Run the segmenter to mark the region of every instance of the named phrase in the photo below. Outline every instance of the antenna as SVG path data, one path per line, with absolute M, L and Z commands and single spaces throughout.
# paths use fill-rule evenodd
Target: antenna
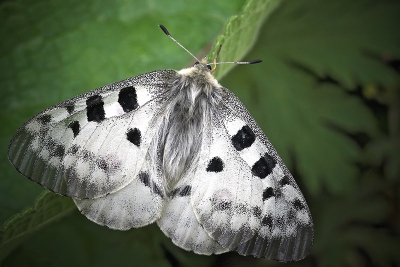
M 167 30 L 165 26 L 162 25 L 158 25 L 169 38 L 171 39 L 182 48 L 194 58 L 199 62 L 201 61 L 195 56 L 187 49 L 182 45 L 174 38 L 170 35 L 169 31 Z
M 217 50 L 216 55 L 213 62 L 214 66 L 211 70 L 211 73 L 215 72 L 217 66 L 215 65 L 222 64 L 254 64 L 262 62 L 263 61 L 258 59 L 246 62 L 217 62 L 217 58 L 221 50 L 222 46 L 223 45 L 220 45 Z
M 217 62 L 213 64 L 218 64 L 216 65 L 221 64 L 255 64 L 260 63 L 263 61 L 259 59 L 255 59 L 257 60 L 253 60 L 245 62 Z
M 221 50 L 222 46 L 223 45 L 220 45 L 217 51 L 216 56 L 213 63 L 214 64 L 214 68 L 211 71 L 212 74 L 215 71 L 216 67 L 216 65 L 221 64 L 253 64 L 260 63 L 263 61 L 259 59 L 243 62 L 216 62 L 218 56 Z M 182 45 L 174 38 L 173 38 L 169 32 L 166 28 L 166 27 L 160 24 L 161 25 L 158 25 L 166 35 L 182 48 L 194 58 L 199 62 L 201 61 L 195 56 L 187 49 Z

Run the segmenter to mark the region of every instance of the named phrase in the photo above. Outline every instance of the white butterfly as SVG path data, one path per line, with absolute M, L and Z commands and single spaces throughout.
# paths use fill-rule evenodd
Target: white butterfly
M 124 230 L 140 227 L 156 222 L 164 233 L 179 247 L 200 254 L 217 254 L 229 251 L 236 251 L 242 255 L 250 255 L 283 261 L 302 260 L 309 252 L 313 243 L 313 225 L 310 213 L 301 191 L 271 144 L 239 99 L 212 76 L 213 70 L 205 60 L 199 61 L 193 67 L 180 70 L 158 70 L 107 85 L 56 105 L 33 117 L 20 128 L 11 141 L 8 152 L 9 159 L 19 172 L 58 194 L 73 198 L 80 211 L 90 220 L 113 229 Z M 185 49 L 172 37 L 164 26 L 160 25 L 163 32 Z M 233 62 L 239 64 L 253 64 L 261 61 Z

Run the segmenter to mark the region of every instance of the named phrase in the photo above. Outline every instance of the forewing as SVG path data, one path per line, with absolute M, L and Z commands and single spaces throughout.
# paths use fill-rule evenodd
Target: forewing
M 298 260 L 305 257 L 311 248 L 313 240 L 313 223 L 306 202 L 294 180 L 270 143 L 239 100 L 228 91 L 223 104 L 216 110 L 210 135 L 204 137 L 201 153 L 201 160 L 196 173 L 196 181 L 193 185 L 192 202 L 195 214 L 206 231 L 223 247 L 238 251 L 241 255 L 250 255 L 283 261 Z
M 99 197 L 122 188 L 131 182 L 138 174 L 142 167 L 149 146 L 159 124 L 165 105 L 169 78 L 177 73 L 171 70 L 161 70 L 141 75 L 108 85 L 61 103 L 42 112 L 31 119 L 20 128 L 11 141 L 8 152 L 9 159 L 19 172 L 49 189 L 60 194 L 79 199 Z

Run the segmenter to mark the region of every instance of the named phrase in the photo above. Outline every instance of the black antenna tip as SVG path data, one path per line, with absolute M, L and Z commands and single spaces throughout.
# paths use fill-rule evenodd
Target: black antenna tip
M 167 36 L 170 36 L 170 34 L 166 28 L 166 27 L 160 24 L 161 25 L 158 25 L 163 31 Z
M 263 61 L 259 59 L 257 59 L 255 60 L 249 61 L 249 64 L 255 64 L 260 63 Z

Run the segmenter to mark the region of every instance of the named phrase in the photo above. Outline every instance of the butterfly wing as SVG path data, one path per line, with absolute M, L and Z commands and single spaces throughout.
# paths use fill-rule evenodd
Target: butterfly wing
M 225 89 L 224 101 L 213 115 L 212 125 L 208 134 L 203 135 L 203 140 L 200 159 L 192 186 L 191 200 L 195 215 L 207 233 L 224 248 L 237 251 L 241 254 L 274 259 L 285 262 L 304 258 L 311 248 L 313 240 L 313 223 L 306 202 L 294 180 L 270 143 L 242 103 L 229 90 Z
M 170 193 L 165 201 L 165 205 L 161 216 L 157 223 L 166 236 L 168 236 L 172 240 L 174 244 L 186 250 L 194 252 L 198 254 L 203 254 L 207 255 L 223 253 L 229 251 L 228 249 L 223 247 L 211 237 L 199 222 L 194 212 L 190 201 L 191 187 L 186 181 L 178 184 L 176 188 Z
M 139 173 L 127 186 L 113 193 L 94 199 L 84 199 L 82 200 L 74 199 L 74 201 L 80 211 L 89 219 L 101 225 L 104 225 L 110 228 L 120 230 L 127 230 L 144 226 L 154 222 L 160 216 L 165 198 L 165 194 L 160 177 L 162 177 L 160 170 L 161 163 L 149 152 Z
M 168 79 L 177 73 L 171 70 L 160 70 L 141 75 L 108 85 L 66 101 L 48 109 L 32 118 L 20 128 L 11 141 L 8 152 L 9 159 L 17 170 L 24 175 L 56 193 L 79 199 L 96 198 L 116 191 L 126 186 L 138 175 L 144 164 L 150 144 L 155 133 L 166 101 L 163 96 L 169 90 Z
M 157 223 L 166 236 L 172 239 L 173 243 L 182 248 L 189 251 L 193 251 L 198 254 L 203 254 L 207 255 L 223 253 L 229 251 L 228 249 L 223 247 L 211 237 L 198 220 L 191 204 L 192 185 L 197 178 L 194 174 L 197 167 L 196 165 L 192 165 L 183 175 L 169 193 L 165 200 L 165 204 L 162 215 Z M 206 115 L 205 117 L 204 122 L 204 128 L 207 129 L 212 125 Z

